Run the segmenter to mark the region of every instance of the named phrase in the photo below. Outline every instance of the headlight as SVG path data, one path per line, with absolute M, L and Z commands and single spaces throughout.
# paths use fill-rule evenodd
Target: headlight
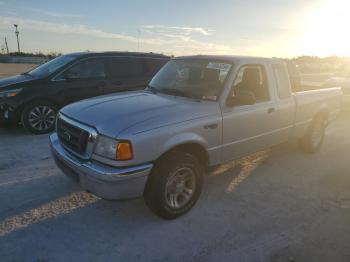
M 103 157 L 107 157 L 107 158 L 120 161 L 131 160 L 133 157 L 133 153 L 131 143 L 128 141 L 118 141 L 114 139 L 103 136 L 99 136 L 97 142 L 94 152 L 94 153 Z
M 0 97 L 13 97 L 19 94 L 22 90 L 23 89 L 13 89 L 15 90 L 11 90 L 0 92 Z

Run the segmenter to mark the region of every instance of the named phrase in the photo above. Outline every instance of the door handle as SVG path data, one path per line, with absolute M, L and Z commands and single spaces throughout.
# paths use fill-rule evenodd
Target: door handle
M 274 113 L 275 112 L 275 108 L 269 108 L 267 112 L 270 113 Z

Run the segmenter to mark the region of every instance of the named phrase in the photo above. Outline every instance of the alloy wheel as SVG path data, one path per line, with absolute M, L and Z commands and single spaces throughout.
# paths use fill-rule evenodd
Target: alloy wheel
M 172 172 L 169 176 L 168 180 L 166 184 L 165 194 L 166 202 L 171 208 L 175 209 L 179 209 L 183 207 L 191 201 L 195 192 L 196 182 L 196 177 L 194 172 L 191 168 L 187 167 L 181 167 Z
M 28 121 L 31 126 L 31 127 L 39 131 L 42 131 L 50 129 L 54 124 L 56 115 L 54 110 L 48 106 L 41 105 L 34 107 L 29 113 Z

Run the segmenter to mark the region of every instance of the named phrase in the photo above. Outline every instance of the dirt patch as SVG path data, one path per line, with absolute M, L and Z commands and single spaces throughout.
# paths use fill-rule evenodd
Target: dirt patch
M 0 63 L 0 78 L 6 77 L 19 74 L 28 71 L 38 65 L 34 64 L 20 64 L 4 63 Z

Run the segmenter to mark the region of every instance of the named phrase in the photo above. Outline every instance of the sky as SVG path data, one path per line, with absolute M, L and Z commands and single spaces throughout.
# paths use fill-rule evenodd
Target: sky
M 245 55 L 273 57 L 292 57 L 304 55 L 331 56 L 329 55 L 350 56 L 350 17 L 348 13 L 350 9 L 350 0 L 210 0 L 171 0 L 149 0 L 145 1 L 125 0 L 93 0 L 62 0 L 58 1 L 38 0 L 0 0 L 0 48 L 7 36 L 10 51 L 16 51 L 17 47 L 13 24 L 19 24 L 21 52 L 55 52 L 66 53 L 78 51 L 134 51 L 164 53 L 170 55 L 211 54 Z

